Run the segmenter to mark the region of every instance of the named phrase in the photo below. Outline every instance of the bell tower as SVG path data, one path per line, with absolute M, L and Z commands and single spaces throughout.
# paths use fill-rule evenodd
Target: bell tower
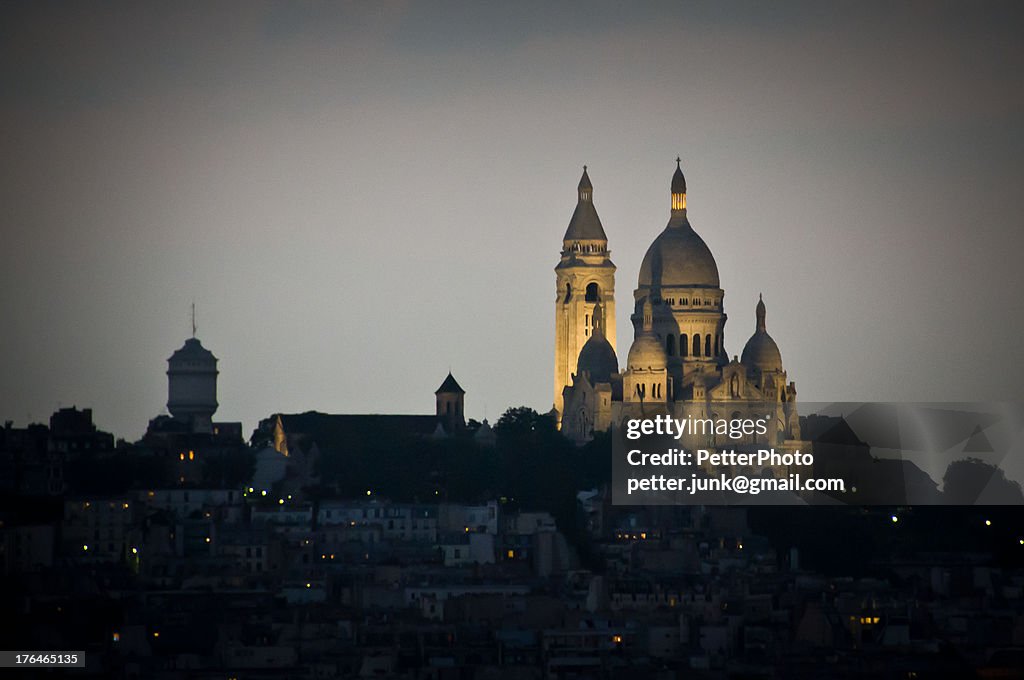
M 603 332 L 612 348 L 616 347 L 614 288 L 615 265 L 611 261 L 604 230 L 593 203 L 593 187 L 585 167 L 579 184 L 577 205 L 564 236 L 560 260 L 556 268 L 554 402 L 560 428 L 563 409 L 563 389 L 572 383 L 572 376 L 576 369 L 579 352 L 593 333 L 595 308 L 600 304 L 603 312 Z
M 464 412 L 464 398 L 465 392 L 458 383 L 450 371 L 439 388 L 435 391 L 436 413 L 438 420 L 444 424 L 446 430 L 450 434 L 465 427 Z

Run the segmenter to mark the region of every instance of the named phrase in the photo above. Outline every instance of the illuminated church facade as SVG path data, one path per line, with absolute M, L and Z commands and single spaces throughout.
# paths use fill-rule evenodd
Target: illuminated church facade
M 688 221 L 686 202 L 686 182 L 678 161 L 671 183 L 671 214 L 667 225 L 646 251 L 633 295 L 633 338 L 625 366 L 620 371 L 616 351 L 614 270 L 605 233 L 593 203 L 593 187 L 585 168 L 579 184 L 577 205 L 565 235 L 556 271 L 554 409 L 562 433 L 580 444 L 625 419 L 669 415 L 678 418 L 770 418 L 768 433 L 733 440 L 713 435 L 696 435 L 679 443 L 688 447 L 752 445 L 783 450 L 799 448 L 800 433 L 795 384 L 788 379 L 777 344 L 766 330 L 766 305 L 759 298 L 755 310 L 755 328 L 740 356 L 729 357 L 725 340 L 726 314 L 717 264 L 708 246 Z

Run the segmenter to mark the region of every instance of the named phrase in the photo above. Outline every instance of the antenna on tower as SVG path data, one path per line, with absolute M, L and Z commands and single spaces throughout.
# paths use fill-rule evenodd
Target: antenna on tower
M 192 301 L 191 308 L 192 337 L 195 338 L 196 336 L 196 332 L 197 328 L 196 323 L 196 316 L 195 305 L 194 300 Z

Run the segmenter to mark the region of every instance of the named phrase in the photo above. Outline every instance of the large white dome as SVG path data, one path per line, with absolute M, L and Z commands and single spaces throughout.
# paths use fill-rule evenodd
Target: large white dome
M 663 232 L 656 238 L 647 251 L 641 266 L 638 283 L 640 287 L 664 288 L 669 287 L 700 287 L 719 288 L 720 282 L 717 265 L 711 251 L 700 236 L 693 230 L 684 214 L 675 215 Z

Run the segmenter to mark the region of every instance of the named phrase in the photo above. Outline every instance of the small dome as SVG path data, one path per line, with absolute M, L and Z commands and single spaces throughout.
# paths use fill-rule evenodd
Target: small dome
M 760 295 L 755 311 L 756 321 L 756 330 L 746 344 L 741 356 L 741 361 L 745 366 L 763 371 L 782 370 L 782 361 L 780 351 L 775 341 L 766 331 L 766 309 L 763 299 Z
M 664 347 L 655 334 L 650 332 L 643 332 L 637 335 L 629 350 L 627 364 L 629 369 L 653 369 L 657 370 L 667 368 L 667 359 Z
M 611 375 L 618 372 L 617 355 L 609 342 L 603 334 L 595 334 L 590 337 L 579 353 L 576 375 L 582 375 L 583 371 L 589 372 L 591 383 L 610 383 Z
M 753 334 L 744 347 L 741 357 L 741 363 L 748 367 L 755 368 L 763 371 L 782 370 L 782 362 L 780 350 L 772 337 L 765 330 L 758 330 Z
M 674 217 L 663 232 L 656 238 L 647 251 L 641 266 L 638 283 L 642 287 L 700 286 L 718 288 L 720 283 L 717 265 L 711 251 L 700 236 L 693 230 L 685 216 Z

